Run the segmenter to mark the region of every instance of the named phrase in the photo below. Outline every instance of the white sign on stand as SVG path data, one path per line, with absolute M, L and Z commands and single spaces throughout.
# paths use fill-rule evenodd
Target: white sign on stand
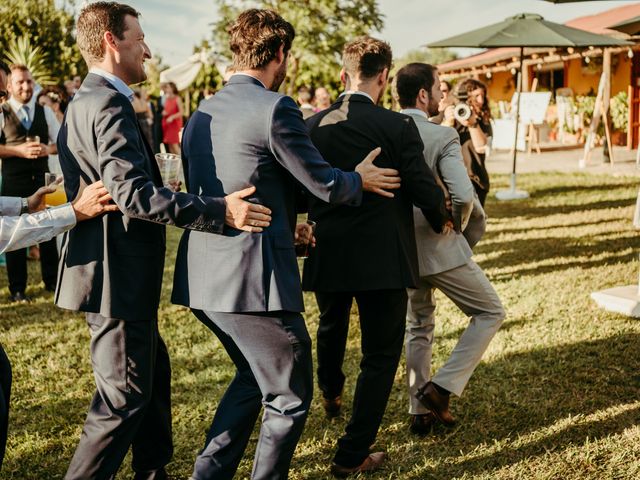
M 551 97 L 551 92 L 523 92 L 521 95 L 520 106 L 520 110 L 519 114 L 521 123 L 526 125 L 530 124 L 539 125 L 545 122 L 547 109 L 549 105 Z M 518 94 L 516 92 L 511 99 L 511 111 L 515 111 Z
M 491 146 L 492 149 L 505 150 L 512 150 L 514 145 L 515 127 L 515 120 L 511 119 L 497 119 L 492 121 L 493 136 Z M 518 136 L 517 149 L 524 152 L 526 148 L 525 139 L 526 134 L 525 129 L 521 123 L 518 132 Z

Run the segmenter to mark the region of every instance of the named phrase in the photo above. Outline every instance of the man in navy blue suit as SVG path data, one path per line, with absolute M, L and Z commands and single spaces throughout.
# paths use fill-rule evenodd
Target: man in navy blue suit
M 294 247 L 296 210 L 295 199 L 301 184 L 313 195 L 326 202 L 354 206 L 360 205 L 363 190 L 393 197 L 389 190 L 400 186 L 396 170 L 376 168 L 372 162 L 380 149 L 375 149 L 351 172 L 343 172 L 327 164 L 311 142 L 301 114 L 293 99 L 276 93 L 286 74 L 287 59 L 295 33 L 293 27 L 273 11 L 253 9 L 243 12 L 229 29 L 235 74 L 218 94 L 202 103 L 185 130 L 183 138 L 183 156 L 188 190 L 193 193 L 215 195 L 253 185 L 256 189 L 254 201 L 269 207 L 273 213 L 271 225 L 260 234 L 244 232 L 226 226 L 222 235 L 210 235 L 195 231 L 184 234 L 180 244 L 175 270 L 173 302 L 191 307 L 195 315 L 216 334 L 236 365 L 237 373 L 219 404 L 203 449 L 196 461 L 192 478 L 197 480 L 233 478 L 262 407 L 264 411 L 252 475 L 253 479 L 285 479 L 307 416 L 312 394 L 311 342 L 301 313 L 304 309 L 299 274 Z M 296 233 L 303 235 L 304 230 L 301 226 Z

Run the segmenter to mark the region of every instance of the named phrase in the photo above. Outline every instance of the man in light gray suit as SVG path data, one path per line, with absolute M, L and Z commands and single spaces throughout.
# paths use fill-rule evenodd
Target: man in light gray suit
M 167 478 L 165 467 L 172 455 L 170 396 L 170 364 L 167 349 L 158 330 L 158 315 L 165 256 L 165 223 L 212 234 L 221 232 L 226 224 L 245 230 L 258 231 L 269 224 L 268 208 L 242 201 L 238 192 L 216 197 L 199 197 L 165 187 L 151 149 L 138 126 L 132 105 L 133 91 L 127 86 L 146 80 L 143 63 L 151 56 L 138 20 L 139 13 L 132 7 L 114 2 L 94 2 L 83 8 L 77 22 L 77 42 L 90 70 L 67 110 L 58 139 L 58 148 L 68 198 L 75 198 L 86 184 L 101 180 L 120 210 L 82 223 L 65 235 L 55 303 L 60 307 L 85 312 L 91 335 L 90 349 L 96 389 L 79 443 L 66 475 L 67 480 L 113 479 L 130 446 L 135 480 L 157 480 Z M 251 226 L 244 225 L 245 220 L 252 222 Z
M 273 212 L 272 224 L 261 234 L 248 234 L 233 228 L 225 228 L 222 235 L 210 236 L 196 231 L 184 232 L 177 256 L 172 301 L 191 307 L 195 315 L 218 337 L 237 368 L 237 373 L 219 403 L 203 448 L 196 460 L 192 478 L 196 480 L 232 479 L 241 460 L 262 407 L 264 411 L 251 479 L 286 479 L 292 456 L 308 415 L 313 386 L 310 338 L 301 313 L 304 309 L 300 279 L 294 246 L 294 231 L 296 227 L 296 197 L 301 185 L 313 195 L 331 204 L 360 205 L 363 190 L 394 196 L 381 188 L 399 188 L 398 172 L 392 169 L 379 169 L 371 163 L 381 149 L 376 149 L 350 173 L 334 169 L 324 160 L 311 141 L 300 111 L 292 98 L 276 93 L 286 75 L 287 60 L 295 34 L 293 27 L 274 11 L 253 9 L 243 12 L 229 28 L 234 74 L 223 89 L 210 99 L 203 101 L 188 123 L 183 136 L 183 157 L 187 187 L 190 192 L 215 196 L 253 184 L 256 188 L 254 200 L 270 207 Z
M 411 431 L 420 434 L 428 433 L 436 420 L 450 427 L 455 421 L 449 410 L 449 393 L 460 396 L 487 347 L 503 321 L 505 314 L 499 298 L 483 271 L 471 258 L 471 248 L 480 236 L 474 231 L 472 246 L 463 233 L 467 228 L 471 215 L 483 225 L 484 213 L 476 196 L 463 162 L 458 134 L 454 129 L 434 124 L 428 121 L 428 115 L 437 114 L 441 93 L 439 88 L 440 82 L 434 66 L 414 62 L 402 68 L 396 76 L 396 87 L 402 112 L 412 117 L 417 126 L 424 144 L 424 158 L 445 191 L 451 210 L 453 223 L 445 234 L 436 234 L 418 210 L 414 208 L 414 215 L 420 274 L 420 283 L 417 289 L 409 289 L 409 302 L 406 338 L 406 363 L 410 397 Z M 435 306 L 434 292 L 437 287 L 472 319 L 447 361 L 430 381 L 432 346 L 435 323 Z

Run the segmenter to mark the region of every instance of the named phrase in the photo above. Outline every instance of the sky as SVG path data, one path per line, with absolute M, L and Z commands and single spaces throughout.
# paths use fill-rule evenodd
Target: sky
M 390 42 L 396 58 L 427 43 L 497 22 L 518 13 L 538 13 L 548 20 L 562 23 L 576 17 L 595 13 L 635 2 L 611 0 L 603 1 L 592 1 L 564 4 L 555 4 L 539 0 L 379 0 L 380 9 L 385 17 L 385 28 L 373 35 Z M 211 25 L 218 19 L 214 0 L 121 0 L 133 6 L 142 13 L 141 23 L 153 54 L 161 54 L 164 64 L 172 66 L 182 62 L 193 52 L 193 46 L 209 36 Z M 474 50 L 458 50 L 463 55 L 471 54 Z

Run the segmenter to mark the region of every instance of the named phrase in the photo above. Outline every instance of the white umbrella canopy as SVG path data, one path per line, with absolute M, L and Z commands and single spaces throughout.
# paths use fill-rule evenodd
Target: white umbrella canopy
M 215 64 L 219 71 L 223 73 L 226 66 L 218 62 L 216 57 L 211 51 L 203 50 L 190 56 L 186 61 L 182 63 L 164 70 L 160 74 L 160 83 L 166 83 L 171 82 L 175 83 L 178 90 L 181 91 L 189 87 L 197 77 L 203 66 L 208 65 Z

